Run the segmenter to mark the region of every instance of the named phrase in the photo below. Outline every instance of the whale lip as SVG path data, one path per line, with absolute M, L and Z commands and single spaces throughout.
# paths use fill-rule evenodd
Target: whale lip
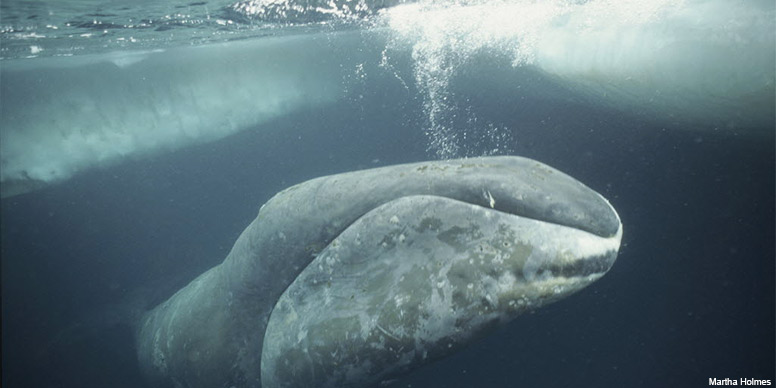
M 525 277 L 531 280 L 545 279 L 549 278 L 585 279 L 589 282 L 593 282 L 609 271 L 616 261 L 621 243 L 623 228 L 619 216 L 616 211 L 606 199 L 601 196 L 599 197 L 607 204 L 610 211 L 617 221 L 617 228 L 615 233 L 609 236 L 604 236 L 570 225 L 537 219 L 535 221 L 567 228 L 577 232 L 582 232 L 582 237 L 572 234 L 567 237 L 572 240 L 576 240 L 577 255 L 572 259 L 559 259 L 544 261 L 533 270 L 531 275 Z M 507 213 L 511 216 L 524 217 L 519 214 Z
M 477 206 L 515 216 L 533 219 L 539 221 L 580 230 L 590 233 L 603 238 L 610 238 L 617 241 L 619 246 L 622 235 L 622 222 L 618 213 L 608 200 L 600 194 L 594 191 L 590 190 L 600 200 L 600 204 L 605 205 L 595 209 L 592 209 L 596 212 L 587 216 L 599 220 L 604 220 L 608 223 L 599 228 L 587 227 L 579 225 L 574 222 L 567 222 L 535 215 L 530 215 L 518 210 L 494 207 L 492 203 L 489 203 L 490 207 L 481 203 L 470 201 L 463 201 L 472 205 Z M 460 199 L 452 197 L 445 197 L 445 198 L 461 200 Z M 572 218 L 573 221 L 579 220 L 577 218 Z M 494 201 L 490 197 L 488 201 Z
M 613 236 L 596 240 L 599 249 L 598 253 L 591 252 L 576 258 L 576 260 L 569 262 L 557 262 L 551 263 L 542 269 L 548 271 L 553 277 L 578 278 L 592 277 L 594 280 L 602 276 L 609 271 L 616 261 L 621 243 L 622 233 L 622 226 L 620 223 L 617 233 Z
M 419 168 L 464 170 L 473 166 L 476 172 L 459 177 L 450 193 L 441 192 L 428 194 L 454 199 L 509 214 L 582 230 L 604 238 L 615 237 L 618 241 L 622 231 L 622 224 L 619 214 L 604 196 L 570 176 L 542 163 L 521 157 L 504 156 L 496 157 L 453 160 L 429 163 Z
M 615 263 L 620 249 L 623 230 L 621 219 L 616 210 L 607 199 L 597 192 L 590 190 L 596 199 L 597 204 L 602 206 L 595 207 L 589 217 L 608 221 L 605 228 L 588 228 L 582 227 L 574 222 L 565 222 L 555 219 L 527 216 L 519 211 L 506 211 L 502 209 L 488 208 L 482 204 L 470 203 L 472 205 L 485 208 L 490 211 L 494 211 L 512 216 L 531 219 L 539 222 L 568 228 L 581 233 L 584 237 L 569 235 L 570 239 L 577 240 L 577 255 L 572 259 L 555 259 L 541 262 L 528 274 L 523 274 L 527 280 L 538 281 L 549 279 L 567 279 L 573 283 L 581 282 L 586 285 L 598 279 L 608 272 Z M 617 227 L 612 234 L 605 231 L 612 227 Z M 575 216 L 572 221 L 578 220 Z M 573 209 L 573 203 L 569 209 Z
M 620 217 L 611 205 L 603 196 L 572 177 L 540 162 L 520 157 L 510 156 L 464 159 L 429 163 L 420 168 L 436 169 L 441 170 L 447 169 L 457 171 L 456 179 L 447 181 L 453 185 L 449 192 L 428 193 L 455 199 L 515 215 L 583 230 L 602 237 L 612 237 L 617 235 L 621 227 Z

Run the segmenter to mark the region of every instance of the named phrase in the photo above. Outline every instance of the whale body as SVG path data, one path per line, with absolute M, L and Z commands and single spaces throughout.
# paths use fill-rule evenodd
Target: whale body
M 617 213 L 602 196 L 574 179 L 542 163 L 520 157 L 491 157 L 398 165 L 317 178 L 286 189 L 268 201 L 238 239 L 224 262 L 201 275 L 140 319 L 135 334 L 140 369 L 152 386 L 199 387 L 308 387 L 371 386 L 448 355 L 526 311 L 570 295 L 603 276 L 615 262 L 623 230 Z

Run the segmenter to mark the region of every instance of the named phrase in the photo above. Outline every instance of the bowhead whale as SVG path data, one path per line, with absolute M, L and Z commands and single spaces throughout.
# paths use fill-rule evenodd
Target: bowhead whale
M 198 387 L 369 387 L 449 354 L 524 312 L 568 296 L 603 276 L 616 260 L 623 228 L 616 212 L 603 197 L 580 182 L 542 163 L 519 157 L 490 157 L 398 165 L 321 177 L 285 189 L 267 202 L 236 242 L 226 259 L 140 318 L 136 332 L 137 351 L 142 372 L 153 386 Z

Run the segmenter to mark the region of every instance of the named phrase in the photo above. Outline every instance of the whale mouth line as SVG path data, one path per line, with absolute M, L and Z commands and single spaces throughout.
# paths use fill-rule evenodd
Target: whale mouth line
M 528 216 L 517 211 L 511 211 L 501 208 L 493 207 L 479 203 L 452 198 L 445 196 L 435 196 L 441 198 L 456 201 L 488 211 L 498 213 L 510 217 L 515 217 L 562 228 L 566 228 L 583 233 L 589 236 L 600 245 L 594 251 L 579 255 L 572 260 L 555 260 L 547 262 L 538 268 L 532 276 L 533 280 L 552 278 L 560 280 L 564 278 L 570 280 L 588 278 L 592 277 L 597 278 L 602 276 L 610 270 L 616 260 L 623 230 L 621 220 L 618 214 L 608 201 L 601 197 L 608 206 L 608 210 L 614 214 L 618 224 L 617 230 L 613 233 L 608 235 L 603 235 L 587 229 L 568 223 Z
M 619 238 L 622 233 L 622 225 L 619 215 L 611 204 L 607 200 L 602 197 L 601 198 L 607 205 L 608 210 L 615 215 L 618 225 L 617 230 L 609 234 L 604 234 L 569 223 L 560 222 L 549 218 L 543 218 L 526 214 L 519 211 L 514 211 L 495 205 L 491 202 L 484 204 L 481 202 L 466 199 L 457 198 L 452 196 L 428 194 L 420 195 L 407 195 L 397 197 L 378 205 L 368 210 L 365 214 L 390 202 L 404 198 L 419 197 L 435 197 L 460 202 L 464 204 L 505 215 L 515 217 L 519 217 L 527 220 L 531 220 L 561 227 L 568 228 L 587 233 L 600 238 L 606 239 Z M 355 220 L 349 224 L 355 223 Z M 490 197 L 490 201 L 494 200 Z
M 561 264 L 553 263 L 537 270 L 535 275 L 539 277 L 547 276 L 555 278 L 582 278 L 592 276 L 602 276 L 611 268 L 614 262 L 617 252 L 612 249 L 602 254 L 580 257 L 573 261 Z
M 535 269 L 528 280 L 538 280 L 550 278 L 560 279 L 565 278 L 569 280 L 603 276 L 613 265 L 616 259 L 622 234 L 622 226 L 619 216 L 607 200 L 608 209 L 613 212 L 618 222 L 618 227 L 615 233 L 608 235 L 602 235 L 571 224 L 533 217 L 522 214 L 518 211 L 511 211 L 468 200 L 442 195 L 426 195 L 411 195 L 399 196 L 374 207 L 346 226 L 325 245 L 328 246 L 332 241 L 341 236 L 344 230 L 355 224 L 367 214 L 395 201 L 405 200 L 415 198 L 437 198 L 455 202 L 462 206 L 467 206 L 489 214 L 483 217 L 489 218 L 496 214 L 508 217 L 514 217 L 523 220 L 565 229 L 573 231 L 573 235 L 569 236 L 570 239 L 583 238 L 589 242 L 584 251 L 578 252 L 573 258 L 565 257 L 545 262 Z M 319 256 L 322 251 L 314 252 L 315 257 Z

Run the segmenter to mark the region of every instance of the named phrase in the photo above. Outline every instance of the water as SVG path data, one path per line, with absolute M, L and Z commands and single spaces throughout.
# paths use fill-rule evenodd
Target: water
M 624 247 L 612 271 L 586 291 L 520 319 L 472 348 L 392 383 L 401 387 L 538 386 L 695 386 L 715 377 L 774 379 L 774 126 L 774 5 L 767 1 L 580 1 L 336 2 L 8 1 L 0 4 L 0 140 L 2 203 L 3 387 L 142 387 L 122 309 L 131 300 L 153 305 L 223 259 L 238 235 L 272 194 L 292 184 L 323 174 L 426 159 L 511 153 L 535 158 L 569 173 L 609 198 L 622 216 L 625 228 Z

